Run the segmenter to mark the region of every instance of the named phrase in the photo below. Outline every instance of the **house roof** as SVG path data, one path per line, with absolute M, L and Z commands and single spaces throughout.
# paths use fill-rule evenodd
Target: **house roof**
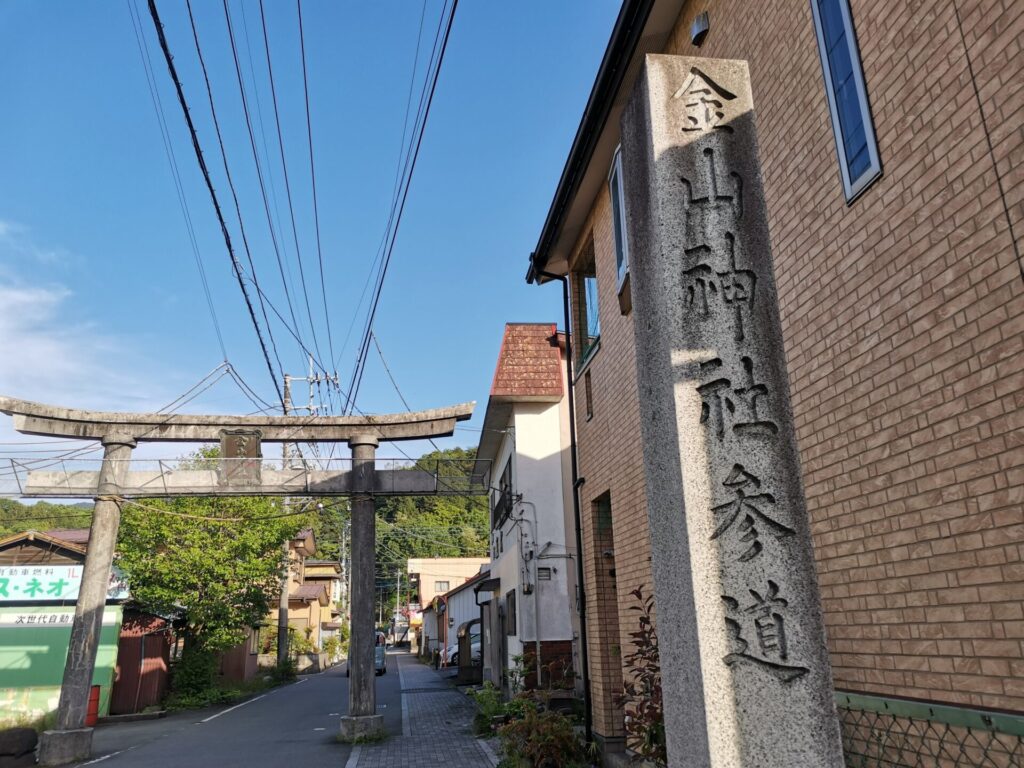
M 90 535 L 90 528 L 80 528 L 78 529 L 58 529 L 41 532 L 43 535 L 66 542 L 76 544 L 87 545 Z
M 295 600 L 310 601 L 317 600 L 326 606 L 329 600 L 325 585 L 321 583 L 313 584 L 304 583 L 295 588 L 289 595 L 289 600 Z
M 490 574 L 489 569 L 482 571 L 465 582 L 449 590 L 444 596 L 445 600 L 446 600 L 458 593 L 470 588 L 488 578 Z
M 82 537 L 66 537 L 62 534 L 77 534 L 82 532 L 78 530 L 66 531 L 50 531 L 42 532 L 31 530 L 18 533 L 0 539 L 0 550 L 8 549 L 19 544 L 28 543 L 37 544 L 42 547 L 64 552 L 76 559 L 85 555 L 86 551 L 85 543 L 88 538 L 88 529 L 84 529 L 85 537 L 79 542 L 74 539 Z
M 498 451 L 512 411 L 512 404 L 519 402 L 559 402 L 563 396 L 563 362 L 564 338 L 553 323 L 507 323 L 505 328 L 477 452 L 478 462 L 474 469 L 474 476 L 486 473 L 488 460 L 493 460 Z
M 490 392 L 491 399 L 506 399 L 512 401 L 541 401 L 558 402 L 563 395 L 561 360 L 556 327 L 554 323 L 507 323 Z
M 536 247 L 531 257 L 526 281 L 542 283 L 547 280 L 539 272 L 567 273 L 570 254 L 586 221 L 595 197 L 605 183 L 614 153 L 619 143 L 619 120 L 647 53 L 661 52 L 684 5 L 684 0 L 625 0 L 614 27 Z

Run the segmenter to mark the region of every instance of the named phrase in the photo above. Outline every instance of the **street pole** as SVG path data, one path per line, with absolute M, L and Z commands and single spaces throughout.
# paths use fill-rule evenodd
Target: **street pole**
M 103 438 L 104 451 L 79 595 L 77 599 L 57 712 L 56 730 L 45 731 L 40 741 L 39 763 L 43 765 L 61 765 L 88 759 L 91 753 L 92 727 L 84 727 L 88 706 L 120 520 L 119 493 L 128 471 L 131 452 L 136 443 L 132 437 L 121 435 L 108 435 Z
M 352 437 L 349 442 L 353 459 L 353 487 L 351 525 L 351 544 L 352 550 L 351 573 L 352 578 L 349 699 L 348 715 L 340 720 L 340 739 L 350 743 L 379 737 L 383 732 L 383 716 L 376 713 L 374 662 L 376 636 L 373 618 L 375 587 L 375 457 L 378 439 L 371 435 Z
M 289 610 L 290 542 L 286 538 L 282 545 L 283 568 L 280 582 L 281 586 L 279 598 L 278 613 L 277 664 L 279 670 L 286 667 L 289 657 Z M 284 415 L 289 416 L 292 409 L 291 390 L 291 377 L 285 373 L 284 378 L 283 407 Z M 289 457 L 288 442 L 282 442 L 282 471 L 286 471 Z M 289 500 L 285 499 L 284 504 Z

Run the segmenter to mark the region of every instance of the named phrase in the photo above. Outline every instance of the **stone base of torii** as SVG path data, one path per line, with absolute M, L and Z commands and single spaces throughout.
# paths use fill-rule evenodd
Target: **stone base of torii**
M 375 495 L 445 492 L 429 472 L 414 472 L 382 484 L 375 467 L 376 450 L 380 442 L 451 436 L 457 422 L 471 418 L 474 403 L 412 413 L 355 417 L 231 416 L 164 415 L 83 411 L 0 397 L 0 412 L 13 416 L 15 429 L 25 434 L 100 440 L 105 450 L 99 473 L 76 473 L 74 487 L 52 473 L 29 473 L 28 487 L 34 495 L 91 495 L 95 501 L 89 541 L 62 684 L 55 730 L 45 731 L 40 740 L 39 763 L 56 767 L 90 758 L 93 731 L 85 723 L 107 589 L 120 522 L 120 499 L 127 497 L 153 497 L 298 494 L 332 496 L 350 495 L 352 499 L 352 584 L 349 699 L 348 714 L 340 720 L 340 739 L 354 741 L 381 735 L 384 720 L 376 711 L 374 652 Z M 207 442 L 220 441 L 225 459 L 217 471 L 189 473 L 192 484 L 155 482 L 151 474 L 129 472 L 131 453 L 139 442 Z M 352 452 L 352 472 L 320 472 L 312 483 L 307 474 L 300 486 L 284 472 L 265 477 L 261 462 L 261 442 L 347 442 Z

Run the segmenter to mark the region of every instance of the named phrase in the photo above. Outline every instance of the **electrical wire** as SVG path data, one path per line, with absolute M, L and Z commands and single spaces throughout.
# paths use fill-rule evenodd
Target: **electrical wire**
M 413 176 L 421 148 L 434 97 L 458 4 L 458 0 L 453 0 L 435 68 L 433 74 L 412 156 L 390 238 L 380 270 L 364 333 L 364 337 L 352 382 L 349 389 L 346 411 L 350 411 L 355 402 L 362 379 L 373 325 L 387 272 L 392 256 Z
M 178 99 L 190 133 L 194 150 L 217 216 L 228 253 L 260 345 L 267 368 L 279 396 L 281 396 L 280 385 L 270 359 L 269 353 L 256 317 L 255 311 L 242 278 L 241 267 L 235 254 L 229 231 L 206 164 L 198 137 L 168 44 L 155 2 L 155 0 L 148 0 L 149 9 L 168 68 L 169 72 L 174 83 Z
M 389 379 L 398 396 L 408 412 L 413 412 L 401 391 L 387 363 L 377 337 L 375 333 L 371 330 L 371 338 L 376 348 L 382 364 Z M 431 437 L 427 439 L 436 451 L 442 451 L 436 443 Z
M 190 0 L 186 0 L 195 48 L 202 72 L 211 113 L 225 174 L 232 197 L 244 249 L 251 272 L 253 285 L 258 285 L 254 263 L 235 186 L 230 169 L 208 73 L 199 40 Z M 259 303 L 278 367 L 283 377 L 283 367 L 266 310 L 266 303 L 262 295 L 258 294 Z
M 133 0 L 126 0 L 136 38 L 138 48 L 162 140 L 193 255 L 199 274 L 206 303 L 224 360 L 228 357 L 222 332 L 216 313 L 206 273 L 194 229 L 172 143 L 164 109 L 157 85 L 148 44 L 142 31 L 142 22 L 141 13 Z
M 410 78 L 403 124 L 403 131 L 400 143 L 393 184 L 392 201 L 388 220 L 374 259 L 368 272 L 345 337 L 337 357 L 333 357 L 335 368 L 348 346 L 348 342 L 363 304 L 378 262 L 383 253 L 384 246 L 391 223 L 398 194 L 400 180 L 403 167 L 403 159 L 407 159 L 406 142 L 409 126 L 409 115 L 419 62 L 427 2 L 423 0 L 413 60 L 413 68 Z
M 279 151 L 294 242 L 296 259 L 298 263 L 301 283 L 307 315 L 313 339 L 313 346 L 318 356 L 322 359 L 315 327 L 313 320 L 297 229 L 296 221 L 285 152 L 274 76 L 263 0 L 259 0 L 259 4 L 261 25 L 266 56 L 275 122 L 277 132 Z M 224 0 L 226 6 L 228 0 Z
M 297 0 L 297 9 L 303 79 L 307 133 L 310 163 L 310 173 L 312 188 L 312 196 L 317 252 L 319 264 L 321 291 L 324 309 L 325 324 L 327 331 L 330 359 L 334 361 L 334 349 L 328 303 L 326 296 L 325 274 L 320 231 L 313 143 L 311 124 L 309 91 L 307 65 L 301 0 Z
M 223 7 L 228 30 L 228 36 L 235 68 L 245 121 L 266 217 L 288 308 L 295 330 L 295 335 L 301 338 L 298 321 L 294 309 L 276 232 L 273 226 L 271 211 L 262 169 L 259 159 L 241 67 L 238 55 L 228 0 L 223 0 Z

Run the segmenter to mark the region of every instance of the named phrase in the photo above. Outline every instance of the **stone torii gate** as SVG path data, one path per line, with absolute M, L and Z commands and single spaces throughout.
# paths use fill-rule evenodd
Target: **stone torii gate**
M 470 419 L 475 403 L 410 413 L 354 417 L 173 415 L 86 411 L 0 397 L 0 412 L 13 416 L 15 429 L 23 434 L 97 440 L 105 447 L 99 472 L 29 472 L 23 496 L 93 496 L 95 503 L 89 541 L 59 701 L 56 729 L 44 733 L 40 743 L 40 764 L 61 765 L 90 757 L 92 729 L 84 726 L 108 583 L 120 522 L 120 498 L 238 495 L 352 496 L 352 582 L 349 711 L 340 724 L 341 739 L 351 741 L 381 733 L 384 719 L 376 713 L 374 662 L 375 495 L 412 494 L 421 495 L 453 492 L 436 474 L 422 469 L 378 471 L 374 463 L 379 442 L 451 436 L 458 421 Z M 223 457 L 215 469 L 190 469 L 171 472 L 129 472 L 132 449 L 140 442 L 207 442 L 220 441 Z M 352 470 L 332 471 L 282 468 L 280 472 L 262 466 L 261 442 L 346 442 L 352 451 Z

